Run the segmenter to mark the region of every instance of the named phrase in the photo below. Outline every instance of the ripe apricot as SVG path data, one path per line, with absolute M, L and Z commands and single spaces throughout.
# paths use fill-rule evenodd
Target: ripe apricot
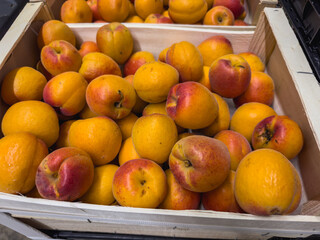
M 272 116 L 277 114 L 274 109 L 267 105 L 261 103 L 255 102 L 249 102 L 251 103 L 246 103 L 240 106 L 234 113 L 231 118 L 230 125 L 230 130 L 233 130 L 240 133 L 241 134 L 251 143 L 252 139 L 252 136 L 254 129 L 259 122 L 267 117 Z
M 116 123 L 111 119 L 107 117 L 102 116 L 100 117 L 95 117 L 82 120 L 78 120 L 73 123 L 72 124 L 69 130 L 68 139 L 69 146 L 78 147 L 85 151 L 90 155 L 95 166 L 103 165 L 108 163 L 112 161 L 117 155 L 121 147 L 122 137 L 120 129 Z
M 134 76 L 133 85 L 139 97 L 143 100 L 150 103 L 157 103 L 165 101 L 167 97 L 169 91 L 171 87 L 179 82 L 179 74 L 177 70 L 173 67 L 168 64 L 160 62 L 154 61 L 156 62 L 147 63 L 141 66 L 136 72 Z
M 202 77 L 203 73 L 203 59 L 201 54 L 199 50 L 191 43 L 187 41 L 181 41 L 183 42 L 176 43 L 170 46 L 166 54 L 166 62 L 178 70 L 179 74 L 179 82 L 192 81 L 200 81 Z
M 33 134 L 44 141 L 48 147 L 52 146 L 58 138 L 59 132 L 59 124 L 58 117 L 55 111 L 49 104 L 39 101 L 31 100 L 23 101 L 13 104 L 6 112 L 3 117 L 1 125 L 2 131 L 5 136 L 13 133 L 22 132 L 28 132 Z
M 60 14 L 61 20 L 65 23 L 91 23 L 93 19 L 93 14 L 91 9 L 85 0 L 66 0 L 62 5 L 60 9 Z
M 175 23 L 189 24 L 193 24 L 198 22 L 199 21 L 204 17 L 206 13 L 208 8 L 206 0 L 177 0 L 173 1 L 169 1 L 169 7 L 168 9 L 170 17 Z
M 79 200 L 86 203 L 105 205 L 110 205 L 115 202 L 115 199 L 112 193 L 112 181 L 115 174 L 115 173 L 119 167 L 113 164 L 108 164 L 94 168 L 94 175 L 93 182 L 89 189 Z
M 122 165 L 126 162 L 133 159 L 139 159 L 140 157 L 138 153 L 136 151 L 133 144 L 132 137 L 128 137 L 124 142 L 123 140 L 122 145 L 120 149 L 118 157 L 119 161 L 119 165 L 121 166 Z
M 42 93 L 47 81 L 44 75 L 38 71 L 30 67 L 25 66 L 25 67 L 16 68 L 9 72 L 5 77 L 2 83 L 1 90 L 1 96 L 5 103 L 11 105 L 19 101 L 28 100 L 42 100 Z
M 170 152 L 178 137 L 178 134 L 176 126 L 173 120 L 169 116 L 155 113 L 150 115 L 140 117 L 136 122 L 133 127 L 132 132 L 132 137 L 134 146 L 136 150 L 140 157 L 152 160 L 160 164 L 161 164 L 168 160 Z
M 35 186 L 35 181 L 36 173 L 38 166 L 42 160 L 48 153 L 48 149 L 46 145 L 43 141 L 36 137 L 32 134 L 24 132 L 10 134 L 0 139 L 0 191 L 2 192 L 16 194 L 20 193 L 23 194 L 28 192 L 32 190 Z
M 259 215 L 280 215 L 286 213 L 289 209 L 292 211 L 292 205 L 295 204 L 297 208 L 296 200 L 296 196 L 301 190 L 301 185 L 299 176 L 291 162 L 282 154 L 280 152 L 270 149 L 260 149 L 251 152 L 242 159 L 237 169 L 235 179 L 235 196 L 241 208 L 248 213 Z
M 136 12 L 142 19 L 146 19 L 149 15 L 153 13 L 157 13 L 161 14 L 163 11 L 163 0 L 135 0 L 134 5 Z

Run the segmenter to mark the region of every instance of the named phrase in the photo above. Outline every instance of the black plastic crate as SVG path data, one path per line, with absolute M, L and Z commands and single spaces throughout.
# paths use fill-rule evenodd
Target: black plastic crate
M 279 2 L 283 8 L 295 33 L 297 36 L 314 73 L 319 83 L 320 83 L 320 0 L 280 0 Z
M 0 0 L 0 40 L 1 40 L 14 21 L 21 11 L 28 1 L 29 0 Z

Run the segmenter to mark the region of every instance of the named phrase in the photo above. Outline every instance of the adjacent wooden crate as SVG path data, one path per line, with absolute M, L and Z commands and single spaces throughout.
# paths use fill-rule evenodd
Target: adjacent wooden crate
M 276 7 L 278 3 L 278 0 L 245 0 L 246 2 L 245 8 L 246 8 L 247 15 L 245 19 L 246 22 L 253 25 L 256 25 L 261 12 L 262 12 L 265 7 Z M 47 8 L 48 8 L 52 15 L 55 19 L 60 19 L 60 9 L 65 0 L 28 0 L 31 2 L 43 2 Z M 245 27 L 235 27 L 241 29 Z
M 215 35 L 223 35 L 229 39 L 233 45 L 235 52 L 251 51 L 256 53 L 265 61 L 268 74 L 274 79 L 276 88 L 276 98 L 273 106 L 279 114 L 286 114 L 300 125 L 305 139 L 303 150 L 293 162 L 301 175 L 303 182 L 303 196 L 301 204 L 293 215 L 264 217 L 247 214 L 241 214 L 201 210 L 190 210 L 180 211 L 156 209 L 147 209 L 116 206 L 105 206 L 75 202 L 64 202 L 0 193 L 0 212 L 6 213 L 37 229 L 95 232 L 163 236 L 172 237 L 240 239 L 267 239 L 273 236 L 284 237 L 304 237 L 314 234 L 320 234 L 320 216 L 312 216 L 312 212 L 302 216 L 300 210 L 310 202 L 315 203 L 320 194 L 320 116 L 319 112 L 320 92 L 320 87 L 292 30 L 282 9 L 277 8 L 265 8 L 259 19 L 255 31 L 244 31 L 217 29 L 209 29 L 156 26 L 133 24 L 129 26 L 134 39 L 135 51 L 142 49 L 151 52 L 157 57 L 161 50 L 173 43 L 185 40 L 189 41 L 196 45 L 208 37 Z M 23 66 L 35 66 L 40 55 L 36 42 L 37 34 L 41 26 L 50 16 L 44 8 L 44 3 L 39 2 L 28 4 L 5 37 L 0 43 L 0 80 L 13 68 Z M 68 24 L 76 35 L 78 44 L 86 40 L 94 40 L 99 24 Z M 3 105 L 1 105 L 1 115 L 5 110 Z

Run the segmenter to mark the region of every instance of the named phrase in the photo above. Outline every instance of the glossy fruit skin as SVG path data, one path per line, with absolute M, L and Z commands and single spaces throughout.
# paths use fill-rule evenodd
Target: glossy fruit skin
M 115 173 L 119 167 L 119 166 L 112 164 L 108 164 L 94 168 L 94 177 L 93 182 L 89 189 L 80 199 L 81 202 L 104 205 L 110 205 L 114 203 L 115 199 L 112 193 L 112 184 L 113 178 Z
M 284 155 L 277 151 L 270 149 L 258 149 L 248 154 L 240 163 L 236 172 L 235 181 L 235 193 L 236 199 L 241 208 L 246 212 L 256 215 L 268 216 L 269 215 L 281 215 L 286 213 L 290 209 L 292 212 L 292 205 L 297 206 L 296 201 L 301 198 L 296 198 L 296 194 L 301 193 L 301 180 L 296 170 L 292 164 Z
M 57 114 L 53 108 L 48 104 L 44 102 L 40 101 L 33 100 L 24 101 L 18 102 L 11 106 L 5 113 L 2 119 L 1 126 L 2 131 L 5 136 L 13 133 L 24 132 L 28 132 L 36 136 L 45 142 L 48 147 L 52 146 L 58 138 L 59 134 L 59 120 Z
M 102 75 L 92 80 L 88 85 L 86 92 L 86 101 L 90 109 L 95 113 L 99 115 L 110 117 L 114 120 L 122 119 L 129 115 L 136 102 L 136 93 L 132 85 L 122 77 L 116 75 L 106 74 L 107 75 Z
M 210 67 L 209 72 L 209 77 L 212 91 L 218 94 L 223 97 L 230 98 L 234 98 L 242 94 L 248 87 L 250 82 L 251 76 L 251 71 L 249 65 L 245 59 L 235 54 L 229 54 L 221 57 L 215 60 Z
M 198 82 L 202 78 L 203 72 L 203 58 L 200 52 L 196 46 L 191 43 L 187 41 L 181 41 L 170 46 L 166 54 L 166 63 L 172 66 L 179 71 L 179 82 L 194 81 Z
M 126 19 L 129 14 L 130 6 L 129 7 L 129 2 L 124 0 L 99 0 L 97 4 L 98 6 L 98 10 L 103 20 L 107 22 L 122 22 Z
M 170 18 L 176 23 L 189 24 L 193 24 L 199 22 L 204 16 L 207 11 L 208 8 L 207 3 L 205 0 L 177 0 L 173 1 L 169 1 L 169 8 L 168 10 Z
M 132 130 L 132 138 L 135 150 L 141 158 L 145 158 L 154 161 L 159 164 L 162 164 L 168 160 L 172 146 L 176 143 L 178 136 L 177 128 L 173 120 L 169 116 L 162 114 L 155 113 L 150 115 L 140 117 L 135 123 Z
M 193 136 L 189 136 L 181 139 L 173 146 L 169 159 L 169 166 L 175 178 L 182 187 L 194 192 L 207 192 L 216 188 L 226 180 L 230 170 L 230 154 L 225 144 L 216 139 L 199 135 L 195 135 Z
M 47 156 L 48 152 L 48 148 L 44 142 L 32 134 L 24 132 L 20 132 L 11 134 L 0 139 L 0 166 L 1 164 L 0 173 L 0 191 L 2 192 L 14 194 L 24 194 L 32 190 L 35 186 L 36 171 L 43 158 Z
M 235 173 L 236 172 L 231 170 L 226 180 L 217 188 L 211 191 L 203 193 L 202 196 L 201 201 L 205 209 L 208 210 L 227 212 L 243 213 L 243 211 L 238 204 L 235 198 L 234 191 L 234 187 Z
M 186 82 L 177 84 L 171 88 L 168 94 L 166 104 L 166 110 L 168 115 L 174 120 L 176 124 L 184 128 L 191 129 L 199 129 L 207 127 L 217 118 L 218 114 L 218 104 L 213 93 L 200 83 L 191 81 Z
M 113 179 L 112 191 L 114 196 L 118 203 L 122 206 L 134 207 L 149 208 L 154 208 L 158 207 L 165 197 L 167 192 L 166 177 L 165 173 L 159 165 L 153 161 L 146 159 L 135 159 L 127 162 L 120 166 L 120 167 L 116 172 Z
M 179 82 L 179 73 L 176 68 L 166 63 L 155 61 L 153 62 L 145 63 L 139 68 L 137 70 L 134 75 L 133 81 L 133 85 L 139 97 L 144 101 L 150 103 L 159 103 L 165 101 L 167 97 L 168 93 L 173 86 Z
M 255 128 L 252 137 L 252 145 L 254 149 L 267 148 L 273 149 L 278 151 L 283 154 L 290 160 L 297 156 L 300 152 L 302 150 L 304 141 L 302 132 L 298 124 L 293 120 L 287 116 L 284 115 L 280 116 L 274 116 L 268 117 L 259 122 Z
M 242 105 L 238 108 L 236 110 L 232 116 L 231 118 L 230 125 L 230 130 L 232 130 L 238 132 L 244 136 L 251 144 L 252 138 L 252 134 L 256 125 L 262 120 L 267 117 L 277 115 L 276 111 L 268 105 L 256 102 L 250 102 Z
M 68 201 L 74 201 L 83 195 L 89 188 L 93 182 L 94 172 L 94 165 L 89 155 L 81 149 L 72 147 L 66 147 L 55 150 L 44 158 L 37 169 L 36 180 L 35 180 L 38 191 L 43 198 L 55 200 Z
M 132 53 L 133 49 L 133 39 L 129 29 L 121 23 L 116 22 L 112 22 L 102 26 L 98 30 L 96 37 L 96 42 L 101 52 L 109 56 L 119 64 L 124 64 L 128 60 Z
M 251 75 L 251 79 L 248 88 L 239 96 L 233 99 L 233 101 L 236 107 L 238 107 L 245 103 L 252 102 L 258 102 L 271 106 L 274 100 L 275 91 L 275 87 L 273 79 L 267 74 L 263 72 L 260 72 L 256 71 L 256 72 L 252 71 Z
M 71 126 L 69 130 L 68 137 L 68 146 L 76 147 L 81 149 L 87 152 L 90 156 L 95 166 L 100 166 L 111 162 L 117 155 L 120 149 L 122 140 L 122 136 L 121 131 L 117 124 L 111 119 L 107 117 L 103 116 L 99 116 L 82 120 L 76 120 Z
M 41 62 L 44 67 L 51 75 L 55 76 L 61 73 L 69 71 L 73 71 L 77 72 L 80 68 L 82 60 L 81 56 L 77 49 L 70 43 L 66 41 L 62 40 L 56 40 L 43 47 L 40 54 Z
M 162 203 L 160 204 L 159 208 L 166 209 L 178 210 L 197 209 L 199 208 L 201 198 L 201 194 L 199 193 L 193 192 L 188 190 L 184 188 L 177 182 L 170 169 L 168 169 L 164 172 L 166 173 L 168 187 L 168 191 L 166 197 Z

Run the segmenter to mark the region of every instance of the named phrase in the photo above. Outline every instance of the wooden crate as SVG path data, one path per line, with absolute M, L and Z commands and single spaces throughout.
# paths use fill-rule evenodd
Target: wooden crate
M 261 12 L 262 12 L 265 7 L 276 7 L 278 3 L 278 0 L 246 0 L 246 4 L 245 7 L 247 14 L 245 21 L 250 24 L 255 25 L 256 25 L 257 22 Z M 60 9 L 65 0 L 29 0 L 29 2 L 43 2 L 47 8 L 48 8 L 52 15 L 55 19 L 60 19 Z M 242 29 L 245 27 L 237 27 L 236 28 Z M 202 27 L 201 24 L 200 26 L 196 26 L 198 27 Z
M 141 49 L 152 52 L 156 56 L 166 47 L 175 42 L 187 40 L 196 45 L 208 37 L 221 34 L 227 37 L 233 45 L 236 53 L 244 51 L 252 51 L 256 53 L 265 61 L 268 74 L 274 79 L 276 88 L 276 98 L 273 106 L 279 114 L 286 114 L 300 125 L 305 139 L 305 145 L 298 157 L 292 161 L 301 175 L 303 182 L 303 197 L 300 207 L 291 215 L 262 217 L 253 215 L 200 210 L 190 210 L 180 211 L 156 209 L 146 209 L 115 206 L 104 206 L 74 202 L 62 202 L 0 193 L 0 212 L 6 213 L 37 229 L 96 232 L 177 237 L 231 239 L 267 239 L 273 236 L 286 237 L 304 237 L 314 234 L 320 234 L 320 216 L 312 216 L 312 212 L 302 216 L 301 211 L 305 203 L 315 203 L 320 194 L 320 119 L 319 109 L 318 105 L 320 100 L 320 87 L 290 26 L 282 9 L 265 8 L 254 31 L 241 31 L 233 30 L 188 28 L 144 25 L 134 24 L 129 27 L 134 39 L 135 50 Z M 13 68 L 21 66 L 34 66 L 39 59 L 39 51 L 36 44 L 37 33 L 44 22 L 50 18 L 42 2 L 29 3 L 14 24 L 13 31 L 0 42 L 0 80 Z M 99 25 L 87 24 L 68 24 L 76 35 L 78 43 L 85 40 L 94 40 Z M 1 115 L 5 110 L 1 104 Z

